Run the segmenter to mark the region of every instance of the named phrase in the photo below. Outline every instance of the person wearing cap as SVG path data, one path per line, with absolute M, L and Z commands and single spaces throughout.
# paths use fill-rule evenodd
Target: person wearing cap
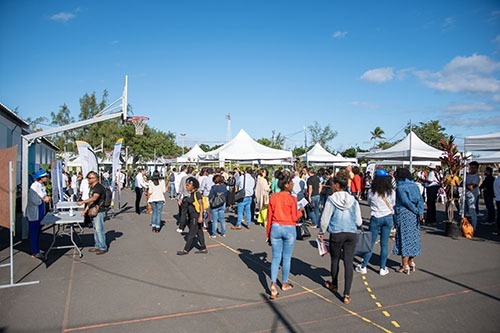
M 34 173 L 35 180 L 30 187 L 28 194 L 28 202 L 26 211 L 27 215 L 26 217 L 29 223 L 29 232 L 30 250 L 32 257 L 44 260 L 45 258 L 44 252 L 39 249 L 39 241 L 41 229 L 41 221 L 46 213 L 44 205 L 50 201 L 50 197 L 47 196 L 45 183 L 46 183 L 49 175 L 45 170 L 41 169 Z
M 377 169 L 369 191 L 367 199 L 371 212 L 370 224 L 369 229 L 372 234 L 372 251 L 364 254 L 363 262 L 357 265 L 355 270 L 362 274 L 367 274 L 367 266 L 372 256 L 373 248 L 380 232 L 380 269 L 379 273 L 382 277 L 390 272 L 386 267 L 388 252 L 388 243 L 391 230 L 393 226 L 393 222 L 395 199 L 395 191 L 392 185 L 391 176 L 385 169 Z
M 431 224 L 436 223 L 436 203 L 438 195 L 438 191 L 441 186 L 442 176 L 440 172 L 441 168 L 442 167 L 438 164 L 433 163 L 429 165 L 431 170 L 429 173 L 426 180 L 426 185 L 427 207 L 427 212 L 426 223 Z
M 198 190 L 200 185 L 198 181 L 195 177 L 191 176 L 186 179 L 186 188 L 190 193 L 190 197 L 186 198 L 189 222 L 189 232 L 187 236 L 185 245 L 183 250 L 177 251 L 177 255 L 187 255 L 191 249 L 193 245 L 195 237 L 197 237 L 200 247 L 196 253 L 204 254 L 208 253 L 205 242 L 203 228 L 202 230 L 203 216 L 202 212 L 203 208 L 202 198 L 201 194 Z

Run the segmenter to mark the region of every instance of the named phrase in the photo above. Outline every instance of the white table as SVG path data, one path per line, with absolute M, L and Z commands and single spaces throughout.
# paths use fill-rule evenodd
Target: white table
M 57 202 L 55 206 L 56 206 L 57 210 L 67 210 L 71 209 L 75 210 L 82 209 L 86 206 L 82 205 L 78 206 L 77 203 L 78 202 L 66 201 L 60 201 L 58 202 Z
M 51 225 L 53 233 L 53 240 L 46 253 L 46 256 L 53 249 L 59 249 L 74 248 L 78 251 L 80 259 L 83 255 L 80 247 L 76 243 L 74 237 L 75 233 L 81 243 L 81 240 L 78 234 L 75 230 L 75 226 L 83 230 L 82 225 L 84 222 L 84 218 L 79 211 L 75 212 L 74 216 L 69 216 L 69 212 L 65 211 L 62 211 L 56 216 L 51 213 L 48 213 L 41 222 L 42 225 Z M 54 246 L 56 242 L 57 237 L 61 237 L 65 235 L 69 236 L 72 244 L 70 245 Z M 66 230 L 66 227 L 69 227 L 69 231 Z

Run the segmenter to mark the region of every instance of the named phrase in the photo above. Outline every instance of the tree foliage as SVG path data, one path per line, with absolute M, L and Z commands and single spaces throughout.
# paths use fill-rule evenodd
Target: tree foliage
M 384 135 L 385 133 L 378 125 L 374 130 L 370 132 L 371 135 L 371 139 L 369 140 L 374 140 L 374 145 L 372 146 L 376 147 L 377 140 L 383 139 L 385 138 Z
M 412 129 L 415 134 L 426 143 L 434 148 L 441 149 L 441 139 L 447 140 L 449 136 L 444 132 L 445 128 L 440 125 L 438 120 L 431 120 L 427 122 L 420 122 L 419 125 L 411 125 Z M 409 124 L 405 130 L 406 135 L 410 132 L 410 126 Z
M 334 139 L 337 136 L 338 132 L 334 130 L 331 129 L 329 124 L 324 127 L 324 128 L 316 121 L 315 120 L 314 124 L 309 126 L 308 129 L 311 135 L 312 140 L 313 144 L 320 143 L 321 146 L 327 150 L 329 150 L 328 143 Z

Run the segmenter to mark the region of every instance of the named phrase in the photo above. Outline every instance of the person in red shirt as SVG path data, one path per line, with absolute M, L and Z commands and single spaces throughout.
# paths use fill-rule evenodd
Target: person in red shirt
M 360 174 L 360 170 L 358 166 L 353 166 L 352 171 L 354 175 L 351 182 L 351 193 L 358 201 L 360 197 L 360 196 L 362 192 L 361 186 L 362 180 L 359 174 Z
M 272 195 L 269 200 L 268 211 L 268 216 L 266 230 L 266 240 L 272 247 L 271 277 L 270 300 L 274 299 L 278 296 L 277 285 L 277 280 L 280 263 L 282 262 L 282 282 L 281 289 L 284 291 L 294 288 L 292 284 L 287 282 L 290 271 L 291 261 L 291 257 L 296 238 L 296 224 L 299 217 L 300 217 L 297 205 L 297 197 L 290 195 L 293 188 L 293 183 L 292 178 L 288 172 L 282 172 L 277 175 L 278 181 L 278 186 L 281 191 Z

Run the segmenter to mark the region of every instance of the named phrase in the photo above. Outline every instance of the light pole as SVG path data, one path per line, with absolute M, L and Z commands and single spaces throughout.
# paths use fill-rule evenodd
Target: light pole
M 184 139 L 186 135 L 185 133 L 180 133 L 181 139 L 182 151 L 182 155 L 184 155 Z

